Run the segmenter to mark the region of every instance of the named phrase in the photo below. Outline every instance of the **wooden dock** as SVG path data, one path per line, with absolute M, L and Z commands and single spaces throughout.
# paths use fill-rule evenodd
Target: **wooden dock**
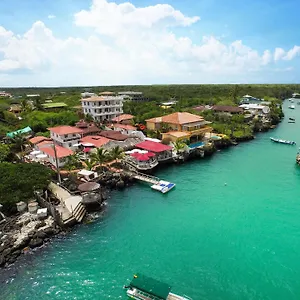
M 153 176 L 146 174 L 138 172 L 133 172 L 132 175 L 135 179 L 145 182 L 153 184 L 158 184 L 160 180 L 158 177 Z

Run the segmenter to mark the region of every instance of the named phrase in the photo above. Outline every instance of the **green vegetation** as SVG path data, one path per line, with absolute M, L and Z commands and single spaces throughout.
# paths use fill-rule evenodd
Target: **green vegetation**
M 51 170 L 40 164 L 36 163 L 20 163 L 16 164 L 4 162 L 0 163 L 0 164 L 0 202 L 3 206 L 5 211 L 10 212 L 14 212 L 16 208 L 15 204 L 20 201 L 24 201 L 26 202 L 31 199 L 34 195 L 34 189 L 43 189 L 47 187 L 50 181 L 53 174 Z

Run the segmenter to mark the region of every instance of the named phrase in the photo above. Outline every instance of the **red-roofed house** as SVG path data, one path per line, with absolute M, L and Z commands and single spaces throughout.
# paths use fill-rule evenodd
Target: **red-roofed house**
M 141 149 L 146 150 L 155 154 L 158 161 L 159 162 L 163 162 L 171 159 L 172 157 L 172 147 L 158 142 L 151 141 L 145 140 L 147 141 L 144 141 L 135 145 L 136 148 L 140 148 Z
M 71 126 L 56 126 L 58 127 L 47 128 L 50 132 L 50 136 L 57 145 L 67 148 L 71 149 L 74 148 L 74 145 L 79 143 L 80 139 L 81 139 L 83 134 L 83 130 L 79 128 Z
M 114 130 L 117 131 L 121 132 L 123 134 L 128 134 L 128 135 L 132 133 L 137 130 L 137 128 L 131 125 L 126 124 L 122 124 L 116 123 L 117 124 L 113 124 Z
M 113 122 L 124 124 L 130 124 L 128 125 L 132 124 L 134 116 L 130 114 L 122 114 L 112 119 Z
M 101 136 L 85 136 L 87 137 L 83 137 L 80 141 L 82 143 L 93 144 L 95 148 L 100 148 L 106 144 L 110 141 L 111 141 L 111 139 Z
M 73 151 L 69 149 L 57 145 L 55 146 L 57 159 L 58 167 L 63 167 L 66 162 L 66 157 L 67 157 L 73 154 Z M 44 153 L 47 157 L 50 163 L 55 167 L 56 167 L 55 153 L 53 145 L 46 145 L 43 147 L 39 147 L 39 150 Z
M 43 136 L 36 136 L 30 139 L 29 140 L 30 143 L 34 145 L 39 144 L 41 142 L 46 141 L 50 141 L 52 140 L 48 138 Z

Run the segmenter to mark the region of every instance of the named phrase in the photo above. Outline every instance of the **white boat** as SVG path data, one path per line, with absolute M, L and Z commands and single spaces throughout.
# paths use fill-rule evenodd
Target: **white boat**
M 169 182 L 161 180 L 158 183 L 151 186 L 152 189 L 159 191 L 162 193 L 165 193 L 169 191 L 177 185 L 174 183 Z
M 291 109 L 295 109 L 295 105 L 290 105 L 289 108 Z
M 274 138 L 270 137 L 270 140 L 277 143 L 292 145 L 296 145 L 296 142 L 295 141 L 291 141 L 279 139 Z
M 136 274 L 128 286 L 124 286 L 127 290 L 127 294 L 129 298 L 137 300 L 191 300 L 191 298 L 184 296 L 180 296 L 171 292 L 171 287 L 167 284 L 141 274 Z

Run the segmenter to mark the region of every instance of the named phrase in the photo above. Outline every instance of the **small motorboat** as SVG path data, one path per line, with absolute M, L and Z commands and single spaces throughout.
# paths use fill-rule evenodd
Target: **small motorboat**
M 271 139 L 270 137 L 271 141 L 278 143 L 292 145 L 296 145 L 296 142 L 295 141 L 291 141 L 279 139 L 273 138 L 271 136 Z
M 295 123 L 295 118 L 290 117 L 288 123 Z
M 291 109 L 295 109 L 295 105 L 290 105 L 289 108 Z

